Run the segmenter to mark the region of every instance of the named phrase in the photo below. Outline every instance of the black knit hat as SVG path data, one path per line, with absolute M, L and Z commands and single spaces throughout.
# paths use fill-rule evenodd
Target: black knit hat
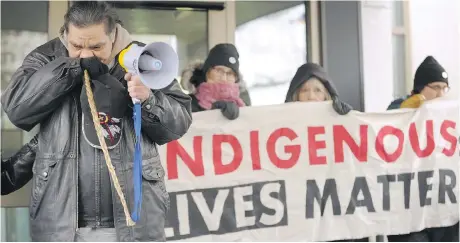
M 433 82 L 444 82 L 448 84 L 448 75 L 444 68 L 443 68 L 433 56 L 427 56 L 417 69 L 415 73 L 413 91 L 415 93 L 419 93 L 427 85 Z
M 239 54 L 236 48 L 233 44 L 223 43 L 224 44 L 219 44 L 213 47 L 210 51 L 208 56 L 203 65 L 203 72 L 206 73 L 212 67 L 221 65 L 230 68 L 237 74 L 239 73 Z

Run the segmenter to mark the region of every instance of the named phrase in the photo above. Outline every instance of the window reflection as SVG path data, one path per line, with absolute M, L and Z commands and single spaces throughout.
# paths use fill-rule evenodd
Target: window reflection
M 30 229 L 29 226 L 29 208 L 1 208 L 2 222 L 2 239 L 1 237 L 2 242 L 8 241 L 9 242 L 32 242 L 29 234 Z
M 33 31 L 13 30 L 5 30 L 2 26 L 1 35 L 1 57 L 2 61 L 1 68 L 1 84 L 2 90 L 6 88 L 10 80 L 12 75 L 16 70 L 22 63 L 25 56 L 37 47 L 44 43 L 48 41 L 48 33 L 46 32 Z
M 263 2 L 236 2 L 236 15 L 237 27 L 235 35 L 236 41 L 236 45 L 240 54 L 240 68 L 248 87 L 251 97 L 252 105 L 261 105 L 278 104 L 284 102 L 289 83 L 298 67 L 302 64 L 306 62 L 307 50 L 306 39 L 305 6 L 305 2 Z
M 1 60 L 1 89 L 4 90 L 8 84 L 12 75 L 21 64 L 26 55 L 34 49 L 48 41 L 48 1 L 1 1 Z M 1 207 L 1 240 L 12 242 L 16 241 L 23 242 L 31 241 L 29 234 L 29 211 L 27 207 L 6 208 Z M 21 148 L 36 132 L 36 128 L 29 132 L 25 132 L 15 127 L 9 120 L 2 110 L 1 117 L 1 145 L 2 155 L 7 157 L 11 155 Z M 30 191 L 25 190 L 2 197 L 2 206 L 4 206 L 6 201 L 18 202 L 24 200 L 24 193 L 29 195 Z
M 197 59 L 203 60 L 206 57 L 208 49 L 208 37 L 207 30 L 208 26 L 207 17 L 207 11 L 183 10 L 167 10 L 145 9 L 124 9 L 118 8 L 117 12 L 125 27 L 130 33 L 133 39 L 147 44 L 148 43 L 159 41 L 165 42 L 171 45 L 179 55 L 179 73 L 191 62 Z

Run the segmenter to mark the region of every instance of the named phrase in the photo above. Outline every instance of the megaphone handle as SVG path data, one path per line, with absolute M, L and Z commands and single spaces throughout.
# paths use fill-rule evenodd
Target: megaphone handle
M 135 98 L 132 98 L 132 100 L 133 104 L 140 103 L 141 103 L 139 99 Z

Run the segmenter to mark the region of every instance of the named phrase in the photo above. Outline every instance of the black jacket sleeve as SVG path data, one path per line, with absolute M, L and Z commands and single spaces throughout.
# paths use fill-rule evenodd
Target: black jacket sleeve
M 6 159 L 2 158 L 1 171 L 1 195 L 6 195 L 20 189 L 25 185 L 32 179 L 33 175 L 32 169 L 35 159 L 37 149 L 38 145 L 37 134 L 30 142 L 22 147 L 16 154 L 11 157 Z
M 187 132 L 192 123 L 191 98 L 182 91 L 177 80 L 174 80 L 169 86 L 161 90 L 153 91 L 147 100 L 142 103 L 142 131 L 147 134 L 149 138 L 157 144 L 161 145 L 180 138 Z
M 352 110 L 353 110 L 352 106 L 344 102 L 337 97 L 339 96 L 333 96 L 332 99 L 332 105 L 334 110 L 340 115 L 346 115 Z
M 24 130 L 29 131 L 36 125 L 46 118 L 60 105 L 62 100 L 66 94 L 82 82 L 80 77 L 82 72 L 80 67 L 79 60 L 67 57 L 60 57 L 53 60 L 53 55 L 41 50 L 50 49 L 45 44 L 28 54 L 22 64 L 13 75 L 9 84 L 2 95 L 1 100 L 2 106 L 10 121 L 16 126 Z

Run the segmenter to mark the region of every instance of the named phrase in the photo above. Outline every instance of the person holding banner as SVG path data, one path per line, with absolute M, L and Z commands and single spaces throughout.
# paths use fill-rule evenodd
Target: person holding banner
M 65 14 L 60 36 L 38 47 L 27 55 L 23 63 L 13 75 L 11 81 L 1 97 L 2 108 L 15 126 L 27 131 L 40 124 L 37 146 L 30 147 L 30 151 L 36 151 L 35 160 L 32 164 L 33 153 L 27 156 L 29 162 L 25 168 L 25 181 L 33 170 L 31 200 L 29 209 L 31 241 L 165 241 L 164 227 L 169 206 L 169 196 L 164 184 L 164 170 L 161 164 L 157 146 L 181 138 L 188 130 L 192 122 L 190 106 L 191 98 L 180 90 L 179 83 L 175 80 L 166 88 L 154 91 L 145 86 L 137 75 L 127 75 L 116 59 L 120 51 L 133 42 L 129 33 L 123 28 L 115 10 L 107 3 L 102 1 L 75 1 Z M 142 190 L 143 202 L 139 212 L 141 216 L 133 227 L 130 215 L 134 206 L 133 164 L 135 136 L 133 126 L 131 97 L 142 101 L 142 133 L 140 142 L 142 147 Z M 83 86 L 83 73 L 89 73 L 92 93 L 98 112 L 94 118 L 99 120 L 104 140 L 108 147 L 112 166 L 108 166 L 96 135 L 86 88 Z M 109 171 L 115 171 L 116 176 L 110 178 Z M 18 167 L 12 166 L 10 172 Z M 112 184 L 114 179 L 119 181 Z
M 207 58 L 204 63 L 198 62 L 193 63 L 190 68 L 183 70 L 181 82 L 182 86 L 188 90 L 192 99 L 192 112 L 196 112 L 214 109 L 220 109 L 222 113 L 227 119 L 233 120 L 239 117 L 239 107 L 251 105 L 249 95 L 245 88 L 239 69 L 239 54 L 234 44 L 224 43 L 215 46 L 211 49 Z
M 337 91 L 325 71 L 320 65 L 313 63 L 306 63 L 299 67 L 296 73 L 291 81 L 290 86 L 286 95 L 285 103 L 292 102 L 313 102 L 332 101 L 333 108 L 339 115 L 347 115 L 352 109 L 351 105 L 339 100 Z M 332 242 L 367 242 L 369 238 L 361 238 L 363 239 L 345 240 L 338 240 Z
M 415 73 L 413 89 L 411 95 L 405 97 L 394 101 L 388 106 L 387 110 L 402 108 L 416 108 L 420 107 L 423 101 L 435 99 L 435 98 L 444 96 L 450 89 L 448 79 L 448 75 L 444 68 L 443 68 L 433 56 L 427 56 L 424 61 L 420 64 Z
M 285 103 L 290 102 L 315 102 L 328 101 L 332 100 L 333 109 L 340 115 L 347 115 L 352 109 L 351 105 L 339 100 L 337 91 L 323 68 L 317 64 L 313 63 L 307 63 L 299 67 L 291 82 L 286 96 Z
M 407 108 L 418 108 L 422 105 L 424 101 L 433 99 L 444 96 L 450 89 L 448 79 L 448 75 L 446 71 L 433 56 L 427 56 L 417 69 L 415 73 L 412 94 L 404 98 L 393 101 L 386 110 L 389 110 Z M 430 228 L 420 231 L 402 235 L 392 235 L 388 236 L 388 241 L 393 242 L 416 241 L 427 242 L 425 241 L 436 242 L 459 242 L 459 223 L 449 227 Z

